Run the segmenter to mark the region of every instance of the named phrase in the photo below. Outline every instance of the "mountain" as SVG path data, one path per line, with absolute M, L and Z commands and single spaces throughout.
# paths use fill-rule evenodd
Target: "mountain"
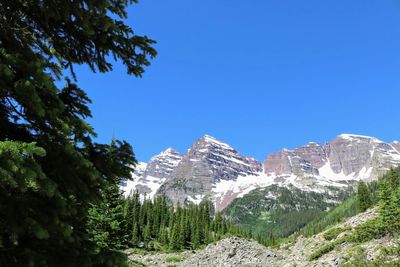
M 198 203 L 206 196 L 212 198 L 216 196 L 215 191 L 221 183 L 229 182 L 236 183 L 238 177 L 247 177 L 256 174 L 262 170 L 261 164 L 252 158 L 248 158 L 243 156 L 230 146 L 210 136 L 206 135 L 195 142 L 181 161 L 160 188 L 158 193 L 165 195 L 176 203 L 177 202 L 183 203 L 187 201 Z M 229 202 L 237 196 L 233 191 L 226 199 L 216 197 L 214 200 L 217 210 L 224 208 L 227 202 Z
M 400 152 L 400 142 L 398 141 L 394 141 L 390 144 L 399 152 Z
M 137 165 L 132 177 L 134 181 L 128 181 L 124 184 L 122 188 L 126 195 L 132 194 L 132 192 L 137 191 L 141 194 L 146 194 L 147 197 L 153 198 L 155 194 L 160 187 L 177 166 L 183 157 L 181 154 L 172 148 L 169 148 L 154 157 L 153 156 L 147 164 L 142 162 Z
M 296 188 L 302 191 L 324 194 L 324 203 L 339 203 L 338 191 L 346 192 L 359 180 L 370 181 L 375 180 L 392 166 L 400 165 L 400 142 L 386 143 L 373 137 L 349 134 L 342 134 L 323 144 L 312 142 L 292 150 L 284 149 L 278 152 L 268 155 L 263 164 L 253 158 L 244 156 L 229 145 L 208 135 L 196 140 L 186 154 L 182 155 L 173 149 L 169 149 L 152 158 L 147 165 L 141 162 L 134 174 L 134 182 L 130 181 L 122 188 L 128 195 L 133 189 L 152 197 L 157 194 L 165 195 L 174 203 L 200 203 L 205 197 L 213 202 L 217 211 L 226 209 L 235 200 L 253 192 L 261 198 L 266 197 L 254 190 L 274 186 L 292 189 Z M 268 196 L 272 194 L 269 190 L 264 190 Z M 273 190 L 275 193 L 282 190 Z

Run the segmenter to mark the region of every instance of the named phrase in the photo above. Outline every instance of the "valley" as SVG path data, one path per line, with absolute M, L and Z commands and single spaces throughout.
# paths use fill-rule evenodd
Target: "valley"
M 225 218 L 246 230 L 251 230 L 254 237 L 259 236 L 271 242 L 275 239 L 289 236 L 326 212 L 341 203 L 354 193 L 358 181 L 370 182 L 375 181 L 392 167 L 400 165 L 399 141 L 387 143 L 373 137 L 350 134 L 342 134 L 323 144 L 312 142 L 292 150 L 285 149 L 267 156 L 263 164 L 251 157 L 244 156 L 228 144 L 208 135 L 196 140 L 186 154 L 182 154 L 170 148 L 153 157 L 148 163 L 139 163 L 132 180 L 127 182 L 121 187 L 127 196 L 136 191 L 150 199 L 156 196 L 165 196 L 173 204 L 198 204 L 205 200 L 213 202 L 214 212 L 221 212 Z

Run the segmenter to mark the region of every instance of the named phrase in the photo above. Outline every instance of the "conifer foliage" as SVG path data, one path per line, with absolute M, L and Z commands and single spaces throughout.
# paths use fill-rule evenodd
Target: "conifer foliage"
M 391 169 L 384 177 L 380 179 L 379 183 L 380 189 L 380 206 L 379 208 L 382 227 L 388 233 L 392 233 L 400 234 L 400 167 L 395 169 Z
M 123 224 L 120 228 L 124 229 L 124 239 L 123 244 L 128 247 L 139 247 L 147 249 L 156 249 L 161 246 L 165 249 L 171 250 L 196 249 L 206 244 L 220 239 L 227 234 L 232 234 L 245 237 L 249 237 L 249 233 L 247 233 L 223 219 L 220 212 L 215 214 L 214 219 L 210 213 L 210 202 L 206 201 L 198 205 L 191 204 L 184 207 L 178 204 L 175 208 L 168 204 L 166 198 L 161 196 L 157 197 L 152 201 L 148 199 L 140 200 L 141 198 L 137 192 L 124 200 Z
M 372 203 L 371 195 L 370 191 L 367 186 L 363 181 L 361 181 L 358 183 L 357 194 L 357 205 L 360 212 L 364 212 L 365 211 L 370 207 L 371 207 Z
M 8 0 L 0 2 L 0 195 L 0 266 L 121 266 L 124 259 L 110 249 L 120 242 L 116 239 L 106 246 L 105 241 L 117 236 L 120 222 L 118 217 L 124 213 L 119 205 L 108 207 L 100 205 L 106 195 L 115 193 L 112 188 L 124 178 L 129 176 L 136 162 L 130 144 L 115 139 L 111 144 L 99 144 L 93 141 L 96 131 L 84 120 L 92 114 L 88 106 L 90 99 L 76 83 L 74 65 L 86 64 L 94 71 L 106 72 L 112 69 L 111 59 L 122 60 L 129 73 L 140 77 L 151 58 L 157 54 L 151 46 L 154 42 L 146 37 L 137 35 L 122 21 L 126 16 L 127 5 L 137 1 L 115 0 L 111 1 L 67 0 L 52 1 L 48 0 Z M 105 229 L 109 236 L 99 235 L 97 229 Z M 88 222 L 88 209 L 94 206 L 89 217 L 97 219 Z M 95 229 L 87 231 L 88 224 Z M 115 217 L 106 216 L 111 212 Z

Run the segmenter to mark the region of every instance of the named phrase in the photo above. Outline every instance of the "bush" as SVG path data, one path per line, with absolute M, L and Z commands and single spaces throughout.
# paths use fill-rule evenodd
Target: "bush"
M 345 242 L 346 240 L 347 242 L 347 238 L 341 238 L 337 240 L 329 243 L 323 246 L 319 249 L 310 255 L 309 260 L 315 260 L 328 253 L 333 250 L 336 246 Z
M 336 238 L 337 238 L 338 235 L 343 232 L 352 229 L 349 227 L 342 228 L 338 227 L 340 228 L 332 228 L 325 232 L 323 236 L 325 240 L 332 240 Z
M 378 238 L 384 235 L 385 234 L 385 230 L 382 221 L 379 217 L 372 219 L 356 227 L 354 232 L 353 233 L 350 237 L 350 241 L 355 242 L 363 242 L 368 241 L 372 239 Z

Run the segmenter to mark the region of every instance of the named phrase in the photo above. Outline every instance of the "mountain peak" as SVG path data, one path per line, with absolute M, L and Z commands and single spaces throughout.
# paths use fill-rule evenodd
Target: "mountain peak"
M 229 145 L 223 142 L 212 136 L 205 134 L 200 140 L 204 141 L 205 143 L 210 144 L 214 146 L 217 146 L 226 149 L 231 149 L 233 148 Z
M 175 154 L 179 154 L 179 152 L 177 152 L 174 148 L 170 147 L 160 153 L 159 155 L 168 155 Z
M 363 135 L 352 134 L 348 134 L 344 133 L 345 134 L 340 134 L 340 135 L 336 137 L 339 138 L 346 139 L 350 140 L 357 139 L 371 139 L 378 140 L 377 138 L 369 136 Z

